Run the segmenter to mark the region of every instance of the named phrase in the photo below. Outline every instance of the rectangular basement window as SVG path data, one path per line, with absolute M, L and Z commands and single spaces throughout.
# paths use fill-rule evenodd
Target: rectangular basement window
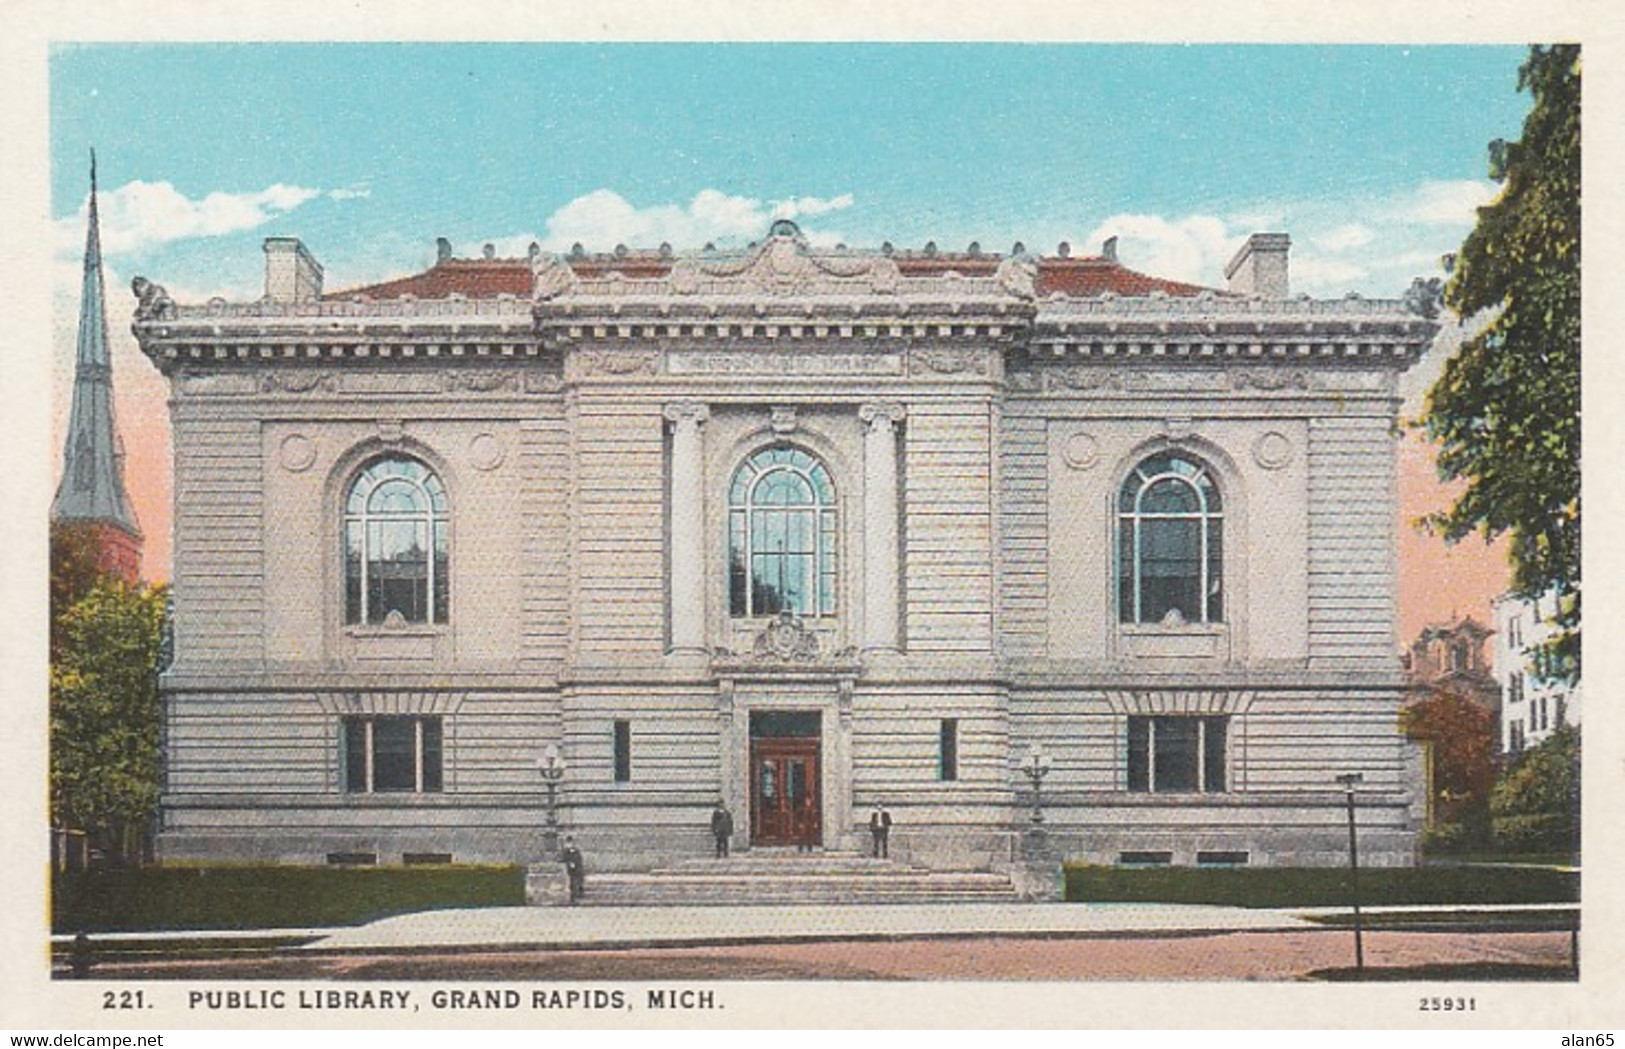
M 1172 864 L 1172 851 L 1125 851 L 1120 853 L 1118 864 L 1125 866 L 1167 866 Z
M 374 865 L 378 862 L 376 853 L 354 852 L 337 852 L 335 853 L 328 853 L 326 858 L 329 865 Z
M 407 865 L 447 865 L 453 862 L 452 854 L 435 852 L 410 852 L 403 854 L 403 863 Z
M 1243 866 L 1248 865 L 1250 858 L 1250 853 L 1244 850 L 1236 851 L 1212 850 L 1198 852 L 1196 857 L 1198 866 Z

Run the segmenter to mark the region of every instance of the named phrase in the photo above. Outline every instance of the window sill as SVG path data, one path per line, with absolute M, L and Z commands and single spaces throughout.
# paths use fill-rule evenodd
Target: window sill
M 1120 650 L 1132 658 L 1219 659 L 1226 654 L 1229 632 L 1226 624 L 1185 624 L 1176 626 L 1159 624 L 1119 624 Z
M 347 624 L 344 629 L 346 634 L 352 638 L 433 637 L 439 636 L 448 632 L 448 624 L 438 623 L 436 624 L 405 624 L 400 626 Z

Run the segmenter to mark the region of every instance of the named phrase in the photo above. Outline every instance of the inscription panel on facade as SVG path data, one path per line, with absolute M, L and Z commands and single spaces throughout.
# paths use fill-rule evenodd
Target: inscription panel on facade
M 900 376 L 904 374 L 904 359 L 900 353 L 787 353 L 776 351 L 673 351 L 667 355 L 667 371 L 674 375 L 704 375 L 837 376 L 848 375 L 871 376 Z

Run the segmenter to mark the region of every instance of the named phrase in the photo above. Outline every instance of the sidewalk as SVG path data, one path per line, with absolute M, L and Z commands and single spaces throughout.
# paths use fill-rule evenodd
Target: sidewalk
M 403 952 L 483 949 L 601 949 L 968 937 L 1056 938 L 1196 935 L 1210 933 L 1325 930 L 1312 918 L 1350 914 L 1347 908 L 1323 907 L 1272 910 L 1198 905 L 1110 903 L 986 904 L 937 905 L 840 905 L 678 908 L 650 907 L 518 907 L 428 911 L 386 918 L 360 926 L 318 929 L 109 933 L 92 937 L 100 945 L 150 943 L 203 948 L 216 944 L 274 947 L 311 952 Z M 1572 911 L 1572 904 L 1365 907 L 1366 915 L 1484 912 Z M 65 948 L 73 937 L 56 936 L 52 942 Z

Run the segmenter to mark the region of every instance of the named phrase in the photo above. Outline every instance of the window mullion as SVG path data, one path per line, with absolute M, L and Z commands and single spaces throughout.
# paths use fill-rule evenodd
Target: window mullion
M 1157 793 L 1156 756 L 1156 743 L 1159 718 L 1152 717 L 1148 719 L 1149 725 L 1147 751 L 1147 771 L 1148 793 Z
M 365 793 L 372 793 L 374 789 L 374 718 L 368 717 L 363 721 L 365 742 Z
M 1197 718 L 1197 749 L 1196 758 L 1197 770 L 1196 784 L 1197 792 L 1206 793 L 1206 743 L 1207 721 L 1205 717 Z
M 423 773 L 424 741 L 423 718 L 414 718 L 414 792 L 421 794 L 423 790 Z

